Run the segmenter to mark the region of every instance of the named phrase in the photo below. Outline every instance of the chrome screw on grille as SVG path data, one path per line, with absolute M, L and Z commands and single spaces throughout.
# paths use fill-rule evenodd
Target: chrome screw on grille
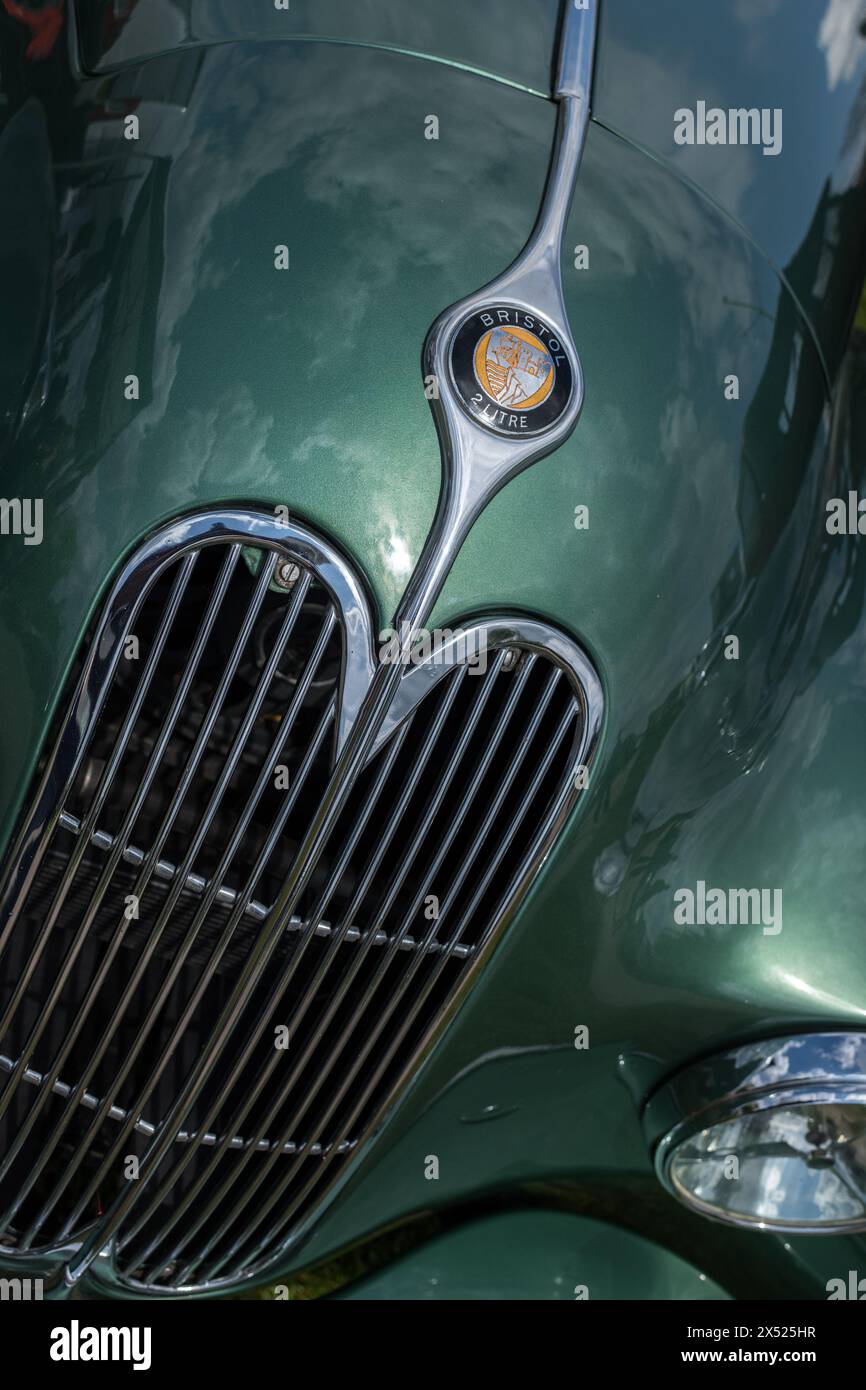
M 516 648 L 510 648 L 505 653 L 501 668 L 504 671 L 512 671 L 516 666 L 520 658 L 520 651 Z
M 274 574 L 274 581 L 280 588 L 287 589 L 291 589 L 297 581 L 300 575 L 300 569 L 298 565 L 286 560 L 279 563 Z

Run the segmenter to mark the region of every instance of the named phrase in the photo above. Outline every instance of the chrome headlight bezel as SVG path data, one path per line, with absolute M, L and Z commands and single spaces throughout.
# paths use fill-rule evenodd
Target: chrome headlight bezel
M 862 1106 L 866 1115 L 866 1032 L 842 1030 L 790 1035 L 744 1044 L 689 1065 L 661 1086 L 648 1100 L 643 1113 L 644 1132 L 651 1149 L 656 1174 L 664 1187 L 685 1207 L 720 1224 L 777 1234 L 840 1235 L 866 1231 L 866 1211 L 862 1217 L 823 1223 L 762 1218 L 719 1209 L 680 1187 L 670 1174 L 674 1155 L 689 1139 L 718 1124 L 780 1108 L 811 1105 Z

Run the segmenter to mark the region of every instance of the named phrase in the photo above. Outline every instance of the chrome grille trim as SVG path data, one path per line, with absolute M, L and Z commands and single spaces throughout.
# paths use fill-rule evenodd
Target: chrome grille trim
M 0 903 L 0 952 L 4 949 L 9 929 L 8 923 L 30 881 L 44 846 L 45 831 L 53 826 L 66 799 L 121 652 L 121 639 L 131 628 L 148 589 L 183 548 L 217 544 L 230 534 L 243 536 L 246 545 L 281 550 L 313 570 L 332 593 L 342 617 L 346 643 L 344 684 L 338 744 L 342 745 L 374 674 L 372 636 L 363 586 L 337 551 L 307 530 L 258 512 L 218 510 L 179 520 L 160 531 L 130 558 L 113 587 L 98 645 L 94 645 L 61 732 L 57 748 L 10 857 L 13 867 Z
M 97 1246 L 92 1281 L 156 1295 L 227 1287 L 264 1275 L 298 1241 L 346 1176 L 345 1161 L 372 1137 L 459 1002 L 524 893 L 577 798 L 572 769 L 591 760 L 599 735 L 603 705 L 597 676 L 573 641 L 537 620 L 505 617 L 471 624 L 434 660 L 405 670 L 365 747 L 363 796 L 316 852 L 332 855 L 300 913 L 253 892 L 320 757 L 337 757 L 354 724 L 345 711 L 346 694 L 358 706 L 373 683 L 372 618 L 360 582 L 333 549 L 303 528 L 284 528 L 261 514 L 219 510 L 166 527 L 125 564 L 87 653 L 74 698 L 13 853 L 0 935 L 4 950 L 57 836 L 66 836 L 68 861 L 58 883 L 48 883 L 52 905 L 29 958 L 55 938 L 86 854 L 103 897 L 124 864 L 143 896 L 160 883 L 163 896 L 140 931 L 133 968 L 97 1040 L 66 1066 L 132 929 L 122 922 L 100 937 L 92 891 L 49 994 L 21 1049 L 0 1056 L 0 1112 L 9 1114 L 27 1092 L 29 1106 L 0 1168 L 7 1177 L 46 1116 L 51 1121 L 40 1156 L 4 1208 L 5 1226 L 51 1178 L 7 1262 L 39 1253 L 71 1268 Z M 150 775 L 110 829 L 98 822 L 158 662 L 152 652 L 165 640 L 204 550 L 215 545 L 225 553 L 202 623 L 213 624 L 249 545 L 269 553 L 252 584 L 252 595 L 176 786 L 164 795 L 159 827 L 141 846 L 132 843 L 137 816 L 191 688 L 208 639 L 192 644 L 151 756 Z M 254 767 L 248 801 L 207 872 L 200 872 L 196 853 L 215 823 L 220 796 L 236 770 L 313 584 L 325 586 L 331 606 L 279 721 L 266 761 Z M 210 736 L 269 592 L 278 554 L 299 562 L 304 574 L 285 603 L 282 626 L 207 792 L 204 811 L 174 854 L 166 851 L 184 792 L 200 780 Z M 133 630 L 146 595 L 161 578 L 173 584 L 151 650 L 121 721 L 120 754 L 108 757 L 86 808 L 69 800 L 109 694 L 124 640 Z M 336 696 L 327 700 L 246 881 L 232 883 L 228 869 L 337 630 L 343 655 Z M 231 950 L 240 951 L 241 976 L 192 1071 L 174 1070 L 200 1003 Z M 133 1192 L 115 1201 L 112 1232 L 89 1209 L 136 1134 L 162 1150 Z M 162 1027 L 171 991 L 199 948 L 210 954 L 195 966 L 197 983 L 152 1059 L 145 1084 L 126 1094 L 132 1068 L 153 1027 Z M 89 948 L 100 951 L 71 1025 L 46 1065 L 35 1062 L 59 998 Z M 253 1068 L 275 1008 L 292 987 L 291 1028 L 301 1038 L 278 1082 L 276 1050 Z M 154 994 L 141 997 L 143 982 L 184 904 L 193 917 L 168 946 L 171 964 Z M 414 925 L 427 892 L 446 863 L 457 864 L 436 919 L 420 933 Z M 487 674 L 473 676 L 457 653 L 467 633 L 481 638 L 491 657 Z M 500 866 L 526 821 L 530 835 L 508 883 L 499 891 Z M 117 1069 L 112 1040 L 132 1009 L 135 1038 Z M 336 917 L 328 906 L 352 864 L 358 871 Z M 2 1012 L 10 1020 L 27 993 L 20 982 Z M 115 1069 L 105 1086 L 93 1083 L 108 1054 Z M 221 912 L 218 939 L 203 940 L 215 909 Z M 559 712 L 551 740 L 538 746 L 555 707 Z M 485 842 L 503 824 L 507 830 L 496 853 Z M 157 1104 L 164 1077 L 180 1088 Z M 515 670 L 507 672 L 505 652 L 523 653 Z M 353 1034 L 361 1040 L 348 1063 L 343 1052 Z M 349 1103 L 350 1090 L 363 1065 L 364 1084 Z M 271 1174 L 267 1200 L 251 1207 Z M 244 1014 L 244 998 L 256 1000 L 254 1018 Z M 502 768 L 501 748 L 518 749 Z M 360 850 L 368 824 L 376 839 Z M 551 776 L 549 800 L 535 805 Z
M 308 1063 L 365 958 L 369 940 L 353 958 L 324 1014 L 306 1044 L 299 1061 L 294 1062 L 288 1079 L 272 1103 L 262 1124 L 268 1128 Z M 466 674 L 465 667 L 453 683 L 422 748 L 414 770 L 416 784 L 426 769 L 429 756 Z M 329 946 L 329 950 L 297 1006 L 295 1018 L 303 1018 L 311 1004 L 316 990 L 332 962 L 340 943 L 338 935 Z M 378 865 L 397 828 L 401 823 L 404 810 L 413 789 L 410 782 L 394 809 L 371 865 Z M 308 1087 L 303 1107 L 293 1114 L 289 1127 L 299 1124 L 323 1080 L 327 1077 L 336 1058 L 341 1053 L 346 1041 L 344 1032 L 337 1054 L 332 1053 L 330 1059 L 320 1071 L 314 1085 Z M 441 781 L 437 796 L 442 797 L 447 789 L 469 726 L 475 727 L 483 712 L 484 704 L 480 700 L 471 714 L 467 729 L 463 730 L 451 767 Z M 211 1198 L 208 1210 L 218 1210 L 221 1200 L 240 1175 L 239 1168 L 231 1173 Z M 232 1208 L 200 1253 L 198 1259 L 206 1257 L 214 1242 L 230 1224 L 237 1208 Z M 242 1206 L 246 1206 L 246 1195 L 254 1193 L 268 1174 L 271 1165 L 268 1159 L 250 1184 L 245 1185 Z M 394 873 L 381 911 L 387 911 L 400 883 L 400 870 Z M 389 948 L 370 989 L 371 994 L 396 949 L 397 938 Z M 424 838 L 430 816 L 418 827 L 407 858 L 413 858 L 419 840 Z M 256 1084 L 252 1099 L 259 1093 L 275 1069 L 273 1057 L 265 1072 Z M 350 916 L 365 892 L 366 875 L 356 892 L 349 910 Z M 229 1129 L 243 1123 L 249 1104 L 247 1100 L 239 1116 L 234 1116 Z M 146 1261 L 156 1243 L 152 1242 L 139 1257 Z M 273 990 L 273 997 L 284 988 L 285 977 Z M 141 1218 L 134 1225 L 129 1238 L 133 1238 L 140 1228 Z M 273 1154 L 279 1153 L 284 1138 L 273 1147 Z M 290 971 L 296 967 L 297 956 L 290 964 Z M 407 856 L 400 853 L 404 864 Z M 485 693 L 491 691 L 488 684 Z
M 268 906 L 252 899 L 243 906 L 243 913 L 257 921 L 265 921 L 273 905 Z M 154 876 L 171 882 L 177 875 L 177 866 L 165 859 L 158 859 L 153 867 Z M 209 880 L 191 871 L 184 879 L 184 888 L 200 896 L 208 886 Z M 237 891 L 224 884 L 216 890 L 215 903 L 232 908 L 238 899 Z M 121 857 L 131 865 L 140 866 L 145 860 L 145 851 L 134 845 L 125 845 Z M 101 850 L 110 851 L 115 842 L 115 837 L 97 829 L 91 836 L 91 844 Z M 77 817 L 62 811 L 59 821 L 60 826 L 76 835 L 80 834 L 80 823 Z M 352 944 L 366 937 L 366 932 L 352 925 L 342 939 Z M 336 929 L 326 921 L 316 923 L 314 935 L 328 939 Z M 291 932 L 307 930 L 308 922 L 294 915 L 289 920 L 286 930 Z M 401 941 L 401 950 L 414 951 L 419 944 L 409 935 Z M 390 940 L 386 933 L 379 931 L 374 936 L 374 945 L 389 944 Z M 474 952 L 472 947 L 460 947 L 455 953 L 461 958 L 467 958 Z M 443 948 L 434 942 L 430 949 L 434 954 Z M 0 1057 L 0 1067 L 4 1063 Z
M 102 851 L 110 852 L 115 845 L 117 837 L 97 828 L 90 834 L 90 843 Z M 144 850 L 132 844 L 124 844 L 121 850 L 122 860 L 139 868 L 147 857 Z M 152 868 L 154 875 L 169 882 L 177 877 L 178 867 L 166 859 L 157 859 Z M 82 832 L 82 822 L 75 816 L 63 810 L 59 819 L 59 825 L 78 837 Z M 202 894 L 209 881 L 192 871 L 184 877 L 183 888 Z M 244 908 L 245 914 L 261 922 L 267 915 L 270 908 L 252 899 Z M 222 905 L 233 906 L 237 898 L 236 891 L 226 885 L 220 885 L 216 894 L 216 901 Z
M 192 1134 L 184 1130 L 177 1133 L 176 1142 L 186 1144 L 193 1141 L 204 1146 L 212 1146 L 218 1142 L 218 1136 L 210 1132 Z M 93 1110 L 100 1106 L 102 1099 L 88 1092 L 82 1092 L 78 1102 L 82 1107 Z M 140 1118 L 133 1127 L 136 1132 L 151 1138 L 156 1133 L 158 1127 Z M 22 1079 L 29 1084 L 39 1086 L 45 1084 L 45 1077 L 29 1067 L 23 1074 Z M 58 1080 L 52 1086 L 52 1092 L 65 1099 L 70 1098 L 74 1088 Z M 111 1106 L 107 1113 L 107 1118 L 115 1122 L 121 1122 L 128 1118 L 128 1112 L 116 1106 Z M 241 1136 L 232 1136 L 228 1142 L 228 1147 L 239 1149 L 246 1147 L 246 1140 Z M 0 1054 L 0 1070 L 12 1072 L 14 1068 L 13 1060 Z M 291 1153 L 297 1152 L 300 1146 L 289 1140 L 283 1147 L 284 1152 Z M 258 1141 L 258 1147 L 264 1151 L 270 1150 L 271 1144 L 266 1138 Z M 355 1146 L 353 1142 L 347 1142 L 340 1146 L 340 1152 L 346 1152 Z M 324 1152 L 320 1145 L 313 1145 L 307 1151 L 318 1153 Z
M 215 598 L 211 600 L 195 646 L 183 674 L 155 749 L 151 755 L 147 772 L 125 816 L 123 827 L 101 875 L 97 889 L 74 936 L 73 942 L 40 1015 L 15 1064 L 12 1083 L 7 1085 L 0 1097 L 0 1120 L 5 1113 L 16 1092 L 19 1072 L 24 1072 L 88 936 L 117 864 L 125 838 L 131 831 L 160 766 L 162 753 L 167 745 L 197 670 L 200 657 L 211 634 L 232 573 L 240 553 L 240 547 L 234 543 L 230 548 L 220 576 Z M 263 568 L 231 654 L 205 718 L 198 732 L 189 758 L 162 821 L 152 853 L 153 860 L 158 858 L 185 796 L 191 785 L 232 680 L 236 676 L 242 652 L 260 615 L 277 557 L 272 556 L 268 566 Z M 58 918 L 75 873 L 83 857 L 95 813 L 91 807 L 86 821 L 87 833 L 81 836 L 67 867 L 24 972 L 0 1022 L 0 1036 L 4 1036 Z M 52 1071 L 58 1071 L 104 981 L 103 973 L 113 961 L 126 931 L 122 916 L 108 950 L 88 996 L 82 1005 Z M 113 754 L 103 774 L 93 807 L 102 806 L 118 763 Z M 134 896 L 141 898 L 153 873 L 147 859 L 134 887 Z M 20 1131 L 4 1165 L 13 1159 L 29 1130 Z M 168 916 L 164 907 L 151 939 L 157 939 Z M 221 776 L 221 784 L 234 765 L 229 760 Z M 48 1095 L 56 1077 L 52 1075 L 45 1088 L 43 1098 Z M 27 1125 L 39 1115 L 35 1105 L 28 1116 Z M 194 851 L 192 847 L 188 852 L 186 864 L 191 863 Z M 200 826 L 193 843 L 204 834 L 204 827 Z M 178 895 L 182 884 L 176 882 L 172 891 Z M 91 1060 L 87 1070 L 91 1070 L 99 1061 Z M 164 618 L 160 627 L 160 637 L 166 627 Z M 132 995 L 129 986 L 123 1000 Z M 130 983 L 133 987 L 137 978 L 135 972 Z M 189 572 L 186 559 L 182 573 Z M 129 723 L 128 718 L 123 725 L 126 732 Z M 236 740 L 232 753 L 239 748 Z M 150 673 L 147 667 L 143 679 Z

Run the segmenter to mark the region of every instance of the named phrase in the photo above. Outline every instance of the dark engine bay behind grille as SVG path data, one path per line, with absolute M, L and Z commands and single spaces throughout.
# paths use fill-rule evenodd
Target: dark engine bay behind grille
M 0 1227 L 9 1250 L 54 1249 L 81 1238 L 126 1188 L 130 1165 L 170 1123 L 173 1141 L 120 1227 L 112 1252 L 118 1278 L 131 1285 L 170 1290 L 240 1277 L 280 1251 L 365 1136 L 504 910 L 558 804 L 583 731 L 582 707 L 568 674 L 538 651 L 491 651 L 485 671 L 454 665 L 434 684 L 367 764 L 265 969 L 216 1045 L 214 1039 L 323 795 L 333 764 L 346 634 L 333 594 L 303 562 L 290 589 L 275 585 L 276 553 L 234 541 L 180 550 L 159 572 L 131 626 L 75 776 L 25 893 L 0 933 Z M 179 1122 L 171 1111 L 194 1065 L 211 1052 L 213 1065 Z M 98 627 L 82 646 L 82 663 L 103 630 Z M 59 718 L 73 701 L 76 672 Z

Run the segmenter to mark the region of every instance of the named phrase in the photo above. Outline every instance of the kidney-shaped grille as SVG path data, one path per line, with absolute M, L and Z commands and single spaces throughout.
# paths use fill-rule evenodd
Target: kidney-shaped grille
M 154 1292 L 225 1285 L 272 1269 L 394 1099 L 523 892 L 573 803 L 597 738 L 602 704 L 596 676 L 572 642 L 538 622 L 514 619 L 476 623 L 408 665 L 396 697 L 290 919 L 265 948 L 272 910 L 333 774 L 334 760 L 373 676 L 371 613 L 359 580 L 335 550 L 304 529 L 253 513 L 215 512 L 169 526 L 130 559 L 88 638 L 8 867 L 0 926 L 0 1221 L 7 1262 L 41 1251 L 58 1265 L 132 1183 L 137 1185 L 107 1255 L 114 1281 Z M 169 1137 L 164 1153 L 145 1178 L 135 1176 L 151 1145 Z

